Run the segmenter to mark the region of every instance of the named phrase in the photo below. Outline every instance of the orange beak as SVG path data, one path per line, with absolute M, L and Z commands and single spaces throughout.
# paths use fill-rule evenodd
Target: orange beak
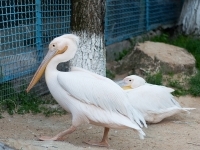
M 39 80 L 42 76 L 46 68 L 46 67 L 51 59 L 55 56 L 59 54 L 64 53 L 67 49 L 69 47 L 65 46 L 62 50 L 49 50 L 42 62 L 34 75 L 29 85 L 26 90 L 26 92 L 29 92 L 32 88 Z
M 132 89 L 131 86 L 125 86 L 121 87 L 123 90 L 127 90 Z

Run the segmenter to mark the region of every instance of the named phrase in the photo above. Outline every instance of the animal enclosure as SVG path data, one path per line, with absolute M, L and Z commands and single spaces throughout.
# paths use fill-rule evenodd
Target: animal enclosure
M 106 45 L 108 45 L 136 36 L 140 35 L 148 31 L 155 29 L 160 26 L 165 25 L 173 25 L 176 23 L 181 11 L 183 0 L 129 0 L 106 0 L 106 6 L 105 29 L 105 39 Z
M 25 90 L 29 82 L 47 51 L 49 42 L 55 37 L 66 33 L 70 33 L 71 5 L 70 0 L 0 0 L 0 7 L 1 11 L 0 18 L 0 88 L 0 101 L 6 99 L 20 91 Z M 106 11 L 104 28 L 105 38 L 105 44 L 108 45 L 139 35 L 162 25 L 172 24 L 176 22 L 181 10 L 182 0 L 164 0 L 166 1 L 158 0 L 106 0 Z M 34 90 L 38 95 L 48 92 L 45 81 L 42 80 L 35 86 Z M 60 67 L 65 70 L 64 66 Z
M 70 27 L 70 1 L 68 0 L 6 0 L 1 0 L 0 3 L 1 12 L 0 19 L 0 35 L 1 33 L 0 42 L 0 86 L 1 90 L 0 95 L 0 100 L 4 99 L 8 97 L 18 91 L 23 90 L 32 77 L 33 73 L 35 72 L 48 48 L 49 42 L 55 37 L 61 35 L 65 33 L 69 33 Z M 45 93 L 45 92 L 45 82 L 41 82 L 36 86 L 40 89 L 36 90 L 41 94 Z M 40 84 L 44 84 L 44 86 L 39 86 Z M 44 89 L 40 88 L 44 87 Z

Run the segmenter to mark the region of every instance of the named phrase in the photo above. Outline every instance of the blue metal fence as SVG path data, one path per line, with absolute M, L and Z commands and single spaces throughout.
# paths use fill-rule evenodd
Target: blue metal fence
M 0 100 L 4 99 L 20 90 L 24 90 L 24 86 L 26 86 L 32 77 L 33 73 L 35 72 L 46 52 L 49 43 L 54 37 L 70 32 L 70 0 L 0 0 L 0 45 Z M 131 37 L 139 35 L 145 32 L 156 28 L 161 25 L 169 24 L 175 22 L 179 15 L 182 4 L 182 0 L 106 0 L 105 34 L 106 45 L 121 41 Z M 42 94 L 46 92 L 41 85 L 45 85 L 45 82 L 41 81 L 35 88 L 38 93 Z
M 0 100 L 11 94 L 16 90 L 21 88 L 23 85 L 28 84 L 23 80 L 29 81 L 33 74 L 36 70 L 42 59 L 47 50 L 49 42 L 55 37 L 69 32 L 70 28 L 70 0 L 6 0 L 0 0 L 0 9 L 1 13 L 0 18 L 0 79 L 0 86 L 1 90 L 0 95 Z M 12 86 L 14 86 L 14 90 L 9 90 L 10 82 L 12 82 Z M 9 82 L 9 86 L 5 87 L 5 85 Z M 2 90 L 3 86 L 4 90 Z
M 148 31 L 156 28 L 162 25 L 166 25 L 176 23 L 177 19 L 178 18 L 181 11 L 182 4 L 183 0 L 106 0 L 106 6 L 105 29 L 105 39 L 106 45 L 108 45 L 139 35 Z

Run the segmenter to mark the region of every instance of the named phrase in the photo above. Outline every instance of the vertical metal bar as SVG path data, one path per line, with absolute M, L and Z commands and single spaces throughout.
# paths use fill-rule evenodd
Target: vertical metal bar
M 13 7 L 10 7 L 10 19 L 11 21 L 10 24 L 11 22 L 10 26 L 13 27 L 15 26 L 15 10 L 14 6 L 15 8 L 15 4 L 14 0 L 11 0 L 10 3 L 10 5 Z
M 146 18 L 145 16 L 146 20 L 146 31 L 149 31 L 149 0 L 145 0 L 146 5 L 145 3 L 146 9 Z
M 39 62 L 40 62 L 43 56 L 42 47 L 42 33 L 41 35 L 42 31 L 42 22 L 41 7 L 41 0 L 36 0 L 36 46 L 38 53 L 38 57 L 37 57 Z

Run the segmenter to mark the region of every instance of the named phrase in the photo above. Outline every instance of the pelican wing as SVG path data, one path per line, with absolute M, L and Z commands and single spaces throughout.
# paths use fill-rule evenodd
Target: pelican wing
M 79 67 L 71 67 L 71 71 L 76 71 L 83 72 L 89 74 L 97 79 L 101 80 L 105 80 L 103 81 L 107 82 L 111 84 L 115 84 L 113 85 L 116 86 L 116 83 L 111 80 L 110 79 L 100 75 L 87 70 Z
M 135 108 L 139 109 L 141 112 L 145 112 L 149 111 L 153 112 L 157 112 L 161 110 L 166 110 L 167 108 L 176 107 L 181 108 L 181 107 L 178 102 L 174 99 L 173 95 L 170 93 L 173 89 L 162 86 L 152 85 L 144 84 L 146 85 L 141 86 L 137 88 L 125 91 L 128 95 L 129 96 L 129 100 Z
M 127 97 L 126 93 L 117 85 L 114 82 L 105 80 L 102 78 L 98 78 L 99 74 L 97 77 L 89 73 L 82 71 L 73 71 L 69 73 L 60 72 L 58 75 L 58 81 L 62 88 L 66 91 L 73 97 L 82 102 L 90 105 L 94 105 L 103 109 L 106 110 L 122 114 L 135 121 L 141 126 L 140 120 L 146 127 L 146 124 L 143 117 L 141 113 L 134 109 L 130 104 Z
M 157 85 L 146 83 L 143 85 L 151 87 L 157 90 L 157 89 L 161 90 L 160 89 L 164 90 L 169 93 L 175 92 L 174 91 L 174 89 L 164 86 L 160 85 Z

